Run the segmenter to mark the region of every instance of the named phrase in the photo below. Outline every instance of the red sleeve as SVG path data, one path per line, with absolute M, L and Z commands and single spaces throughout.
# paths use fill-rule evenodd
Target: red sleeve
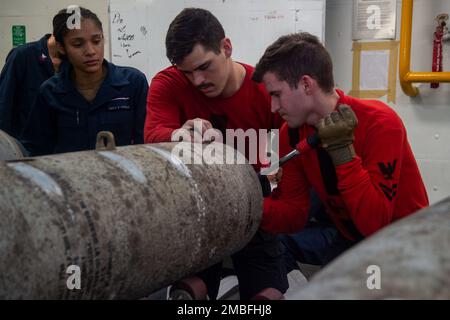
M 338 187 L 341 196 L 346 205 L 354 224 L 362 235 L 368 236 L 392 222 L 399 182 L 402 166 L 406 140 L 406 132 L 400 119 L 397 117 L 385 120 L 382 126 L 375 124 L 364 133 L 367 137 L 361 149 L 361 157 L 357 157 L 351 162 L 336 167 L 336 172 L 338 179 Z
M 162 75 L 158 75 L 153 78 L 148 92 L 147 101 L 147 112 L 144 130 L 144 143 L 154 143 L 171 141 L 172 132 L 176 129 L 181 127 L 179 116 L 179 108 L 168 80 L 164 79 Z
M 270 198 L 265 198 L 263 216 L 261 223 L 261 227 L 264 231 L 275 234 L 280 233 L 293 233 L 303 228 L 307 221 L 310 204 L 310 186 L 306 179 L 301 163 L 300 158 L 289 160 L 283 167 L 283 172 L 281 180 Z M 286 125 L 281 129 L 280 136 L 280 156 L 284 155 L 293 150 L 289 144 L 289 139 Z

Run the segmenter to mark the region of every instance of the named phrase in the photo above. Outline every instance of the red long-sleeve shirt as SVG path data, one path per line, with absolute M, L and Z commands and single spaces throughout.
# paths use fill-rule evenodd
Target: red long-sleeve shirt
M 208 98 L 200 91 L 175 67 L 168 67 L 157 74 L 152 80 L 147 99 L 147 112 L 144 130 L 144 139 L 146 143 L 166 142 L 171 140 L 172 132 L 182 126 L 187 120 L 199 118 L 211 121 L 214 127 L 220 130 L 227 129 L 241 129 L 245 131 L 249 129 L 267 129 L 280 128 L 282 120 L 278 115 L 270 112 L 270 97 L 262 84 L 258 84 L 250 79 L 255 68 L 242 63 L 246 71 L 245 78 L 239 90 L 229 98 Z
M 358 120 L 358 125 L 354 132 L 355 136 L 354 146 L 357 157 L 350 162 L 335 167 L 326 151 L 320 148 L 291 160 L 284 165 L 282 178 L 272 197 L 265 200 L 261 228 L 272 233 L 291 233 L 303 228 L 307 220 L 310 203 L 310 187 L 314 188 L 326 206 L 329 215 L 343 235 L 350 239 L 368 236 L 392 222 L 410 214 L 428 205 L 428 197 L 416 162 L 407 138 L 406 130 L 400 118 L 390 107 L 380 101 L 359 99 L 344 95 L 343 91 L 337 90 L 340 97 L 338 104 L 347 104 L 353 109 Z M 294 135 L 284 124 L 280 133 L 280 157 L 294 149 L 290 146 L 296 134 L 300 141 L 315 131 L 313 127 L 304 124 Z

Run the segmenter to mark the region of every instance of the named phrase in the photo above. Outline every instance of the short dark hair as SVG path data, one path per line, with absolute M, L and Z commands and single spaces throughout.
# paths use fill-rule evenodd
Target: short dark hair
M 273 72 L 281 81 L 285 81 L 289 84 L 291 88 L 296 88 L 300 79 L 303 75 L 309 75 L 317 81 L 322 90 L 326 92 L 330 92 L 334 89 L 333 69 L 331 57 L 328 52 L 316 36 L 308 33 L 297 33 L 283 36 L 282 36 L 267 48 L 265 52 L 256 66 L 252 79 L 257 82 L 261 82 L 264 75 L 268 72 Z
M 220 53 L 220 43 L 225 37 L 224 29 L 218 20 L 212 13 L 207 10 L 198 8 L 186 8 L 180 12 L 170 24 L 166 37 L 166 55 L 172 64 L 180 63 L 185 57 L 191 53 L 196 44 L 201 44 L 208 50 L 215 52 L 216 54 Z
M 66 9 L 62 9 L 54 16 L 53 21 L 53 34 L 57 42 L 64 46 L 64 37 L 69 31 L 67 24 L 68 19 L 74 14 L 72 13 L 68 13 Z M 100 20 L 95 13 L 83 7 L 79 7 L 82 20 L 83 19 L 90 19 L 97 25 L 99 29 L 103 32 L 102 24 Z

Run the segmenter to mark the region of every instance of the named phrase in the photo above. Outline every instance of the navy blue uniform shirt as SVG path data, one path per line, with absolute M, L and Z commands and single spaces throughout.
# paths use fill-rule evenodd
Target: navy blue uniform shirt
M 0 128 L 15 138 L 20 139 L 20 135 L 24 128 L 31 109 L 34 103 L 40 87 L 42 83 L 54 75 L 54 68 L 48 52 L 47 43 L 50 34 L 47 34 L 38 41 L 28 43 L 11 50 L 6 59 L 5 64 L 0 75 Z
M 96 97 L 92 102 L 88 102 L 77 90 L 71 76 L 73 69 L 71 65 L 65 68 L 57 75 L 51 78 L 42 84 L 39 94 L 33 107 L 24 132 L 23 143 L 32 156 L 95 149 L 96 136 L 99 131 L 112 131 L 117 146 L 143 143 L 143 129 L 146 113 L 146 101 L 148 85 L 145 75 L 136 69 L 129 67 L 119 67 L 104 60 L 103 64 L 107 69 L 107 74 L 97 93 Z

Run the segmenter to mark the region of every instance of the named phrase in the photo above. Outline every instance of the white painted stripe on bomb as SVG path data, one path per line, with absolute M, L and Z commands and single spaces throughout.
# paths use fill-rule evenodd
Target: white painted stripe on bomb
M 146 146 L 146 148 L 156 153 L 171 163 L 179 173 L 189 178 L 193 178 L 191 172 L 187 166 L 183 163 L 181 159 L 177 157 L 172 153 L 166 150 L 158 148 L 151 146 Z
M 139 167 L 132 161 L 118 154 L 112 152 L 106 151 L 101 151 L 97 153 L 103 157 L 109 160 L 115 164 L 124 171 L 130 175 L 133 179 L 139 183 L 146 184 L 147 180 L 145 176 Z
M 39 187 L 45 192 L 50 195 L 54 195 L 55 194 L 59 196 L 63 196 L 62 190 L 55 180 L 52 179 L 49 175 L 44 172 L 29 165 L 24 163 L 8 163 L 7 165 L 18 173 L 23 177 L 30 180 Z

